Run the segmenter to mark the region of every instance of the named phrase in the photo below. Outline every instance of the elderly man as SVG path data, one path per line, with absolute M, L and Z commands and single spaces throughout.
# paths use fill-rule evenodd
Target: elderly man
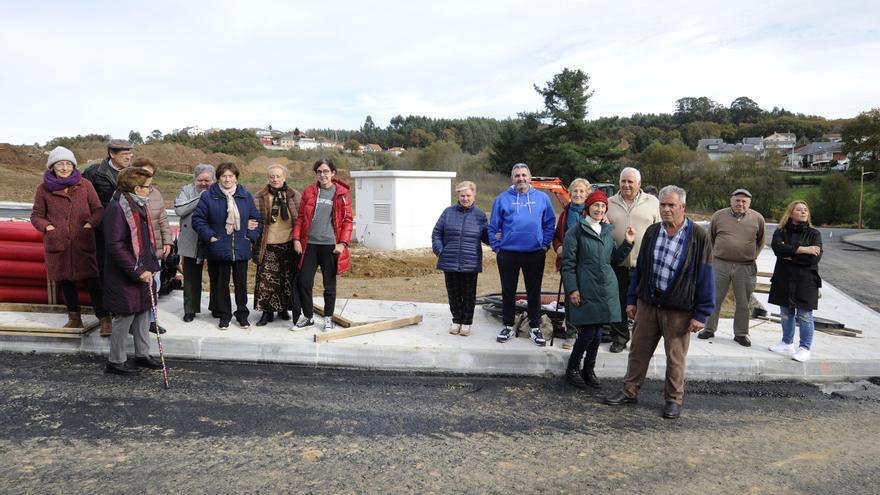
M 715 308 L 704 329 L 697 336 L 701 339 L 713 338 L 718 324 L 720 309 L 730 287 L 732 284 L 735 303 L 734 326 L 734 341 L 745 347 L 752 346 L 749 337 L 749 305 L 756 283 L 757 272 L 756 259 L 764 245 L 765 223 L 762 215 L 750 209 L 752 194 L 743 188 L 734 190 L 730 199 L 730 208 L 725 208 L 714 213 L 710 221 L 709 232 L 710 241 L 713 246 L 713 257 L 712 261 L 715 277 L 715 289 L 716 295 Z
M 607 405 L 635 404 L 652 356 L 662 336 L 666 357 L 665 404 L 662 410 L 662 417 L 672 419 L 679 417 L 683 400 L 685 363 L 690 340 L 690 334 L 701 330 L 714 308 L 714 279 L 711 258 L 712 249 L 707 232 L 685 216 L 686 191 L 670 184 L 659 192 L 661 222 L 653 225 L 646 230 L 628 291 L 627 316 L 636 319 L 623 391 L 604 400 Z
M 502 303 L 503 328 L 496 338 L 497 342 L 506 342 L 512 336 L 515 313 L 515 296 L 519 279 L 519 272 L 522 271 L 527 295 L 527 309 L 530 326 L 530 338 L 537 346 L 543 346 L 547 343 L 540 329 L 541 310 L 540 301 L 546 251 L 550 246 L 554 235 L 555 223 L 555 213 L 547 195 L 531 187 L 531 175 L 528 165 L 519 162 L 512 167 L 511 176 L 512 186 L 497 196 L 492 207 L 488 230 L 492 250 L 496 253 L 502 289 Z
M 120 171 L 129 167 L 132 159 L 132 145 L 129 141 L 122 139 L 111 139 L 107 145 L 108 155 L 101 163 L 91 165 L 82 173 L 83 177 L 91 182 L 105 210 L 117 189 L 117 178 Z M 95 230 L 96 246 L 96 258 L 98 265 L 99 277 L 103 286 L 104 270 L 105 244 L 103 225 L 98 225 Z M 113 329 L 101 327 L 100 336 L 109 337 Z
M 660 221 L 659 202 L 657 198 L 641 190 L 641 174 L 636 168 L 626 167 L 620 173 L 618 193 L 609 198 L 607 216 L 614 226 L 613 237 L 617 245 L 623 243 L 627 228 L 632 227 L 635 232 L 634 246 L 630 254 L 619 265 L 614 267 L 618 285 L 621 314 L 625 314 L 627 288 L 629 287 L 631 273 L 636 264 L 642 237 L 649 226 Z M 610 352 L 618 353 L 624 350 L 630 339 L 630 333 L 628 321 L 611 324 L 611 341 Z

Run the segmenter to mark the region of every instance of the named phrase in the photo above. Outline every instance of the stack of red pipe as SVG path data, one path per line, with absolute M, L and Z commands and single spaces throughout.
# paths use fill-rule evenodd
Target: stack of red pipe
M 13 221 L 0 221 L 0 302 L 12 302 L 45 304 L 49 302 L 49 294 L 42 234 L 35 229 L 29 222 Z M 87 291 L 79 286 L 79 295 L 80 303 L 86 305 L 91 303 Z M 63 302 L 59 289 L 55 301 Z

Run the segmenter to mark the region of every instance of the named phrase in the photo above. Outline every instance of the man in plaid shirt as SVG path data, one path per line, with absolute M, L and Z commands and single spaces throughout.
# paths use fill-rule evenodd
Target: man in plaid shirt
M 681 188 L 671 185 L 663 188 L 659 194 L 661 222 L 650 226 L 644 235 L 627 295 L 627 316 L 637 321 L 632 337 L 627 371 L 622 391 L 604 401 L 609 405 L 635 404 L 652 356 L 662 336 L 666 357 L 665 404 L 662 411 L 663 418 L 675 419 L 679 417 L 683 401 L 685 363 L 691 334 L 701 330 L 715 307 L 714 272 L 710 263 L 712 250 L 707 231 L 685 216 L 686 192 Z

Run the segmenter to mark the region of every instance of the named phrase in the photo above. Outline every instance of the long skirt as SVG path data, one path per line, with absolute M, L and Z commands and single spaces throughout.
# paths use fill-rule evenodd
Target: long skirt
M 255 309 L 263 311 L 283 311 L 295 309 L 294 295 L 292 289 L 296 258 L 292 242 L 287 242 L 282 244 L 267 244 L 262 264 L 258 265 L 255 282 Z

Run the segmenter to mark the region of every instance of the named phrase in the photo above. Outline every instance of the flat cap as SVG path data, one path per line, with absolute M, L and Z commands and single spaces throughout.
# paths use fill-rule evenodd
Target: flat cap
M 752 194 L 746 189 L 744 188 L 737 188 L 731 195 L 731 197 L 739 195 L 743 195 L 752 198 Z
M 131 142 L 127 140 L 123 139 L 111 139 L 107 145 L 108 149 L 117 150 L 129 150 L 133 148 L 133 146 Z

